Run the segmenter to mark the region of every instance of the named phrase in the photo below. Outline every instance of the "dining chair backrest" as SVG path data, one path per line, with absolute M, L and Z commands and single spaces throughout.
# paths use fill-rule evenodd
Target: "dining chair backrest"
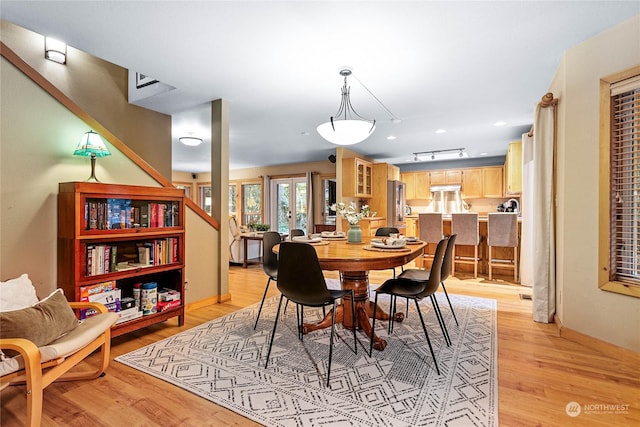
M 300 229 L 291 229 L 289 234 L 290 238 L 300 236 L 304 236 L 305 234 L 304 230 Z
M 273 251 L 273 247 L 281 242 L 281 235 L 277 232 L 268 231 L 263 234 L 263 252 L 262 256 L 263 262 L 263 269 L 266 274 L 271 277 L 277 277 L 278 259 L 277 255 Z
M 418 215 L 419 238 L 426 243 L 438 243 L 443 237 L 443 219 L 441 213 L 422 213 Z
M 395 233 L 399 234 L 399 232 L 398 228 L 394 227 L 381 227 L 376 230 L 375 236 L 384 236 L 388 237 L 391 233 Z
M 421 298 L 431 295 L 437 291 L 441 281 L 441 274 L 444 257 L 444 254 L 446 250 L 448 239 L 444 238 L 439 241 L 434 254 L 434 257 L 430 271 L 429 278 L 426 283 L 424 290 L 416 297 Z
M 293 302 L 309 306 L 320 306 L 331 303 L 333 299 L 327 287 L 315 248 L 309 244 L 292 242 L 282 242 L 279 247 L 278 268 L 278 277 L 277 286 L 282 295 Z
M 457 235 L 453 234 L 454 235 L 449 236 L 444 256 L 442 265 L 441 274 L 441 282 L 443 282 L 451 275 L 452 267 L 452 262 L 453 252 Z

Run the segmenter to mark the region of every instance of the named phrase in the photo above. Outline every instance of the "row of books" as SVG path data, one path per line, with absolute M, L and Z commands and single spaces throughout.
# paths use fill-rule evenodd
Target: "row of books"
M 118 314 L 117 324 L 136 319 L 143 316 L 142 306 L 140 298 L 136 301 L 133 297 L 122 297 L 122 290 L 116 286 L 116 281 L 108 281 L 80 287 L 80 301 L 100 302 L 110 311 Z M 181 305 L 181 297 L 180 292 L 174 290 L 164 289 L 159 292 L 155 308 L 153 312 L 161 312 Z M 80 312 L 80 320 L 85 319 L 98 313 L 93 309 L 82 309 Z
M 137 228 L 156 228 L 178 226 L 179 216 L 179 206 L 177 202 L 170 202 L 162 203 L 109 198 L 110 199 L 88 199 L 85 204 L 85 230 L 103 230 Z
M 136 243 L 137 254 L 130 252 L 131 242 L 126 242 L 122 243 L 124 250 L 120 251 L 122 256 L 118 256 L 119 250 L 119 246 L 102 244 L 90 245 L 86 245 L 86 276 L 92 276 L 144 267 L 175 263 L 179 261 L 178 237 L 169 237 L 166 238 Z

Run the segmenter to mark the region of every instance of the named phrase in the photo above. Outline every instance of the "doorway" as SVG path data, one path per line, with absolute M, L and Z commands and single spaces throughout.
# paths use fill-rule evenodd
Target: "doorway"
M 307 185 L 304 177 L 297 178 L 275 179 L 271 180 L 271 204 L 270 208 L 271 218 L 271 230 L 282 233 L 288 233 L 292 229 L 301 229 L 306 231 L 307 227 Z

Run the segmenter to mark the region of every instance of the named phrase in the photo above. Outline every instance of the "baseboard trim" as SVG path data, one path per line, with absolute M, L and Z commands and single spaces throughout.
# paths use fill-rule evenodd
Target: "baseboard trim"
M 187 312 L 208 306 L 214 304 L 223 303 L 227 302 L 231 300 L 231 293 L 227 293 L 222 295 L 218 295 L 207 298 L 185 305 L 185 311 Z
M 619 360 L 623 360 L 634 363 L 640 364 L 640 353 L 607 342 L 587 335 L 576 331 L 570 328 L 563 326 L 557 314 L 554 314 L 554 322 L 557 327 L 558 335 L 563 338 L 568 340 L 598 351 L 608 356 Z

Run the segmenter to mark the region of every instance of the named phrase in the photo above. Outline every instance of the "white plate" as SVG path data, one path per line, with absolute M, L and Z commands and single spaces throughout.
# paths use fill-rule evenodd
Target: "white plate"
M 338 232 L 324 231 L 326 232 L 323 232 L 319 235 L 323 238 L 343 238 L 347 235 L 343 232 Z
M 408 242 L 416 242 L 418 240 L 417 237 L 404 236 L 403 238 Z
M 379 242 L 374 241 L 372 240 L 370 245 L 376 248 L 389 249 L 401 249 L 405 247 L 406 245 L 406 241 L 403 242 L 402 245 L 389 245 Z
M 292 241 L 296 242 L 311 243 L 317 243 L 322 241 L 322 239 L 318 237 L 302 236 L 296 236 L 292 238 Z

